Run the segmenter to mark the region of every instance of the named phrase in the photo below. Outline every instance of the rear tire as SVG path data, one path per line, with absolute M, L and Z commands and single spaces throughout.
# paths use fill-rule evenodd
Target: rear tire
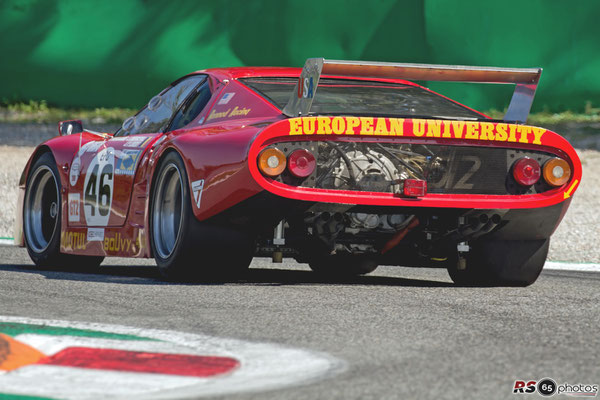
M 157 170 L 152 188 L 150 218 L 151 246 L 153 254 L 161 275 L 169 280 L 186 281 L 208 281 L 237 279 L 248 267 L 254 254 L 254 241 L 244 233 L 198 221 L 194 215 L 186 170 L 183 161 L 177 152 L 172 151 L 163 158 Z
M 27 182 L 23 206 L 23 229 L 26 247 L 30 257 L 36 266 L 42 268 L 50 267 L 89 271 L 98 267 L 105 257 L 100 256 L 84 256 L 60 253 L 60 246 L 62 206 L 62 188 L 56 163 L 51 153 L 47 152 L 40 156 L 31 167 Z
M 458 285 L 471 286 L 527 286 L 532 284 L 536 281 L 542 270 L 545 263 L 549 247 L 549 239 L 536 240 L 506 241 L 499 240 L 474 243 L 471 251 L 467 256 L 465 269 L 458 269 L 456 259 L 448 265 L 448 272 L 452 280 Z

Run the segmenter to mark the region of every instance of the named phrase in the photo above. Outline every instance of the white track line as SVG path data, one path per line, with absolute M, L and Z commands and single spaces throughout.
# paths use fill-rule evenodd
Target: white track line
M 559 262 L 547 261 L 544 266 L 544 270 L 558 270 L 567 271 L 590 272 L 600 272 L 600 264 L 588 263 L 581 263 Z
M 14 239 L 10 238 L 6 239 L 5 238 L 1 238 L 0 241 L 0 245 L 14 245 Z

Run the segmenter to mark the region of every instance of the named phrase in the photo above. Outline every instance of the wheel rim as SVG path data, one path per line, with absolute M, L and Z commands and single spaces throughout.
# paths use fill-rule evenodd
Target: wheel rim
M 183 193 L 181 172 L 175 164 L 171 163 L 166 166 L 162 171 L 157 182 L 154 201 L 153 214 L 153 237 L 156 251 L 158 256 L 164 259 L 168 258 L 172 254 L 177 242 L 179 236 L 182 218 Z
M 59 209 L 60 206 L 59 201 L 58 186 L 56 178 L 53 172 L 49 167 L 44 165 L 39 167 L 34 173 L 30 181 L 25 201 L 24 214 L 24 225 L 26 238 L 29 248 L 38 253 L 45 251 L 48 247 L 54 235 L 58 225 Z

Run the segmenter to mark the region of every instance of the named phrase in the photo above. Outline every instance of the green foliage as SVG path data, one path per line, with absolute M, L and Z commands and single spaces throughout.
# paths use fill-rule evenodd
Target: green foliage
M 589 100 L 586 104 L 584 112 L 580 113 L 569 110 L 558 112 L 551 112 L 547 109 L 540 112 L 530 114 L 527 121 L 527 124 L 540 126 L 557 125 L 569 123 L 579 123 L 583 124 L 588 123 L 595 123 L 600 122 L 600 108 L 593 108 L 591 103 Z M 506 111 L 500 111 L 496 109 L 492 109 L 483 113 L 495 119 L 502 119 Z
M 62 120 L 79 119 L 87 123 L 102 124 L 119 124 L 128 117 L 135 114 L 136 110 L 125 108 L 103 108 L 85 109 L 81 108 L 71 109 L 60 108 L 48 105 L 46 101 L 35 101 L 31 100 L 28 102 L 22 102 L 4 103 L 0 104 L 0 122 L 5 123 L 57 123 Z

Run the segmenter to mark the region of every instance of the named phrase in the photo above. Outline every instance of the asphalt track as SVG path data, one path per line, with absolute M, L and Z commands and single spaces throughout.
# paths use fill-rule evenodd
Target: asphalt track
M 159 280 L 151 262 L 109 258 L 97 273 L 37 270 L 33 267 L 25 250 L 9 246 L 0 246 L 0 315 L 118 325 L 149 329 L 167 330 L 285 346 L 327 355 L 345 365 L 313 382 L 269 391 L 229 394 L 216 398 L 239 399 L 317 399 L 520 398 L 511 391 L 516 380 L 538 380 L 547 376 L 559 383 L 599 384 L 600 273 L 559 270 L 546 270 L 535 284 L 526 288 L 466 288 L 453 286 L 444 270 L 381 267 L 371 275 L 337 283 L 318 280 L 305 266 L 291 262 L 272 264 L 265 259 L 255 260 L 248 278 L 241 282 L 207 285 L 166 283 Z

